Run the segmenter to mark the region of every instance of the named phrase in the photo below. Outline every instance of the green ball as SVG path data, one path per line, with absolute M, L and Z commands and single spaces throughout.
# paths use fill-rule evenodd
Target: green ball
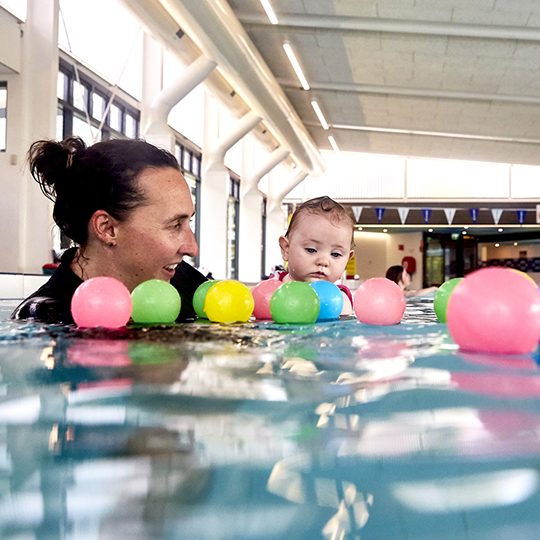
M 167 324 L 174 323 L 180 313 L 181 305 L 181 299 L 179 294 L 175 287 L 169 283 L 158 279 L 153 279 L 144 282 L 138 285 L 131 294 L 133 304 L 132 317 L 133 322 L 141 324 Z
M 220 281 L 218 280 L 210 280 L 201 284 L 197 289 L 194 294 L 193 299 L 193 307 L 195 311 L 199 318 L 208 319 L 208 317 L 204 309 L 205 302 L 206 296 L 210 288 L 214 285 Z
M 316 291 L 312 288 L 308 282 L 301 282 L 293 281 L 284 284 L 275 291 L 270 300 L 270 312 L 275 323 L 311 324 L 316 321 L 320 310 L 320 301 Z
M 442 284 L 437 291 L 434 298 L 434 310 L 437 317 L 441 323 L 446 323 L 446 315 L 448 303 L 451 294 L 455 288 L 464 278 L 454 278 Z

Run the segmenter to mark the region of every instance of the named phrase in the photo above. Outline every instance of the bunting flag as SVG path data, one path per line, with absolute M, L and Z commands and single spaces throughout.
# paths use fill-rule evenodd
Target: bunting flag
M 422 209 L 422 210 L 424 221 L 427 224 L 429 221 L 431 215 L 432 209 Z
M 477 219 L 479 210 L 476 208 L 472 208 L 474 209 L 469 209 L 469 212 L 471 216 L 473 223 L 476 224 Z
M 518 219 L 521 226 L 522 225 L 523 225 L 527 211 L 525 210 L 517 210 Z
M 444 211 L 445 214 L 448 222 L 448 224 L 452 224 L 456 211 L 456 209 L 454 208 L 445 208 Z
M 375 211 L 376 209 L 377 218 L 379 223 L 381 222 L 385 211 L 385 208 L 376 208 Z
M 400 219 L 402 224 L 406 224 L 405 223 L 406 220 L 410 209 L 408 208 L 398 208 L 398 211 Z
M 356 222 L 358 222 L 360 218 L 363 208 L 362 206 L 352 206 L 352 208 L 355 218 Z
M 491 209 L 492 216 L 495 224 L 499 224 L 500 219 L 503 211 L 503 209 Z

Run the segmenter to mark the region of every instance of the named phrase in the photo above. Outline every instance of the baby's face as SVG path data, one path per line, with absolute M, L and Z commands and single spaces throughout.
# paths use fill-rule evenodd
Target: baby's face
M 350 224 L 344 221 L 333 222 L 322 216 L 306 214 L 299 217 L 298 222 L 288 238 L 281 237 L 280 243 L 284 260 L 288 262 L 288 268 L 291 279 L 295 281 L 313 282 L 320 280 L 335 282 L 341 277 L 346 267 L 347 262 L 353 253 L 350 246 L 352 233 Z

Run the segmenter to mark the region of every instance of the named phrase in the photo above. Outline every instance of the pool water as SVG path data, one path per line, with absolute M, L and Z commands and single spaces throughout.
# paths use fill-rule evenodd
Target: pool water
M 135 328 L 113 332 L 16 323 L 7 320 L 14 303 L 0 301 L 0 537 L 8 539 L 158 539 L 225 540 L 233 539 L 516 540 L 540 538 L 540 382 L 536 354 L 516 357 L 461 353 L 433 314 L 431 298 L 409 299 L 403 323 L 390 327 L 369 327 L 352 318 L 324 324 L 294 327 L 266 322 L 224 326 L 200 323 L 167 327 Z

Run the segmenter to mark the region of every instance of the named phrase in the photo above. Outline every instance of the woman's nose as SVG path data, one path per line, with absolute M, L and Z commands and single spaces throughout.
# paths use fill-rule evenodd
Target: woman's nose
M 190 228 L 187 232 L 183 242 L 180 248 L 182 255 L 187 255 L 191 257 L 195 257 L 199 252 L 199 248 L 197 243 L 193 232 Z

